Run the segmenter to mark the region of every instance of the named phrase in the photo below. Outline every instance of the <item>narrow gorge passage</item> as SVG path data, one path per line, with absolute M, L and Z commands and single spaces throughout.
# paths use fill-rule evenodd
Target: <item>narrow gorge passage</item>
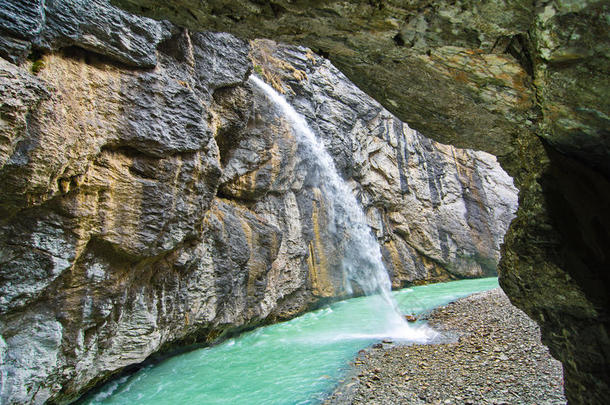
M 390 281 L 393 289 L 458 279 L 495 276 L 502 238 L 515 212 L 517 200 L 514 184 L 492 155 L 443 145 L 427 139 L 379 105 L 314 50 L 263 40 L 247 41 L 222 32 L 195 32 L 167 23 L 133 15 L 112 6 L 108 0 L 37 2 L 36 13 L 28 13 L 29 4 L 10 0 L 0 14 L 0 181 L 0 312 L 0 404 L 69 404 L 113 379 L 173 353 L 219 344 L 254 328 L 288 320 L 354 295 L 382 293 L 366 304 L 375 315 L 375 331 L 354 329 L 349 335 L 367 341 L 393 335 L 425 342 L 427 328 L 409 328 L 390 299 Z M 310 142 L 293 130 L 294 122 L 250 78 L 252 71 L 265 78 L 304 119 L 319 141 Z M 211 373 L 226 364 L 211 364 Z
M 410 326 L 401 313 L 420 313 L 468 294 L 497 287 L 497 279 L 493 278 L 449 283 L 403 290 L 393 295 L 389 277 L 383 263 L 379 245 L 366 222 L 366 216 L 352 191 L 336 170 L 332 157 L 301 115 L 270 86 L 254 75 L 249 80 L 262 90 L 288 121 L 305 162 L 309 167 L 309 182 L 320 191 L 330 203 L 329 231 L 339 242 L 346 291 L 352 293 L 355 288 L 368 296 L 340 302 L 284 323 L 260 328 L 214 347 L 202 349 L 174 357 L 154 367 L 146 368 L 134 375 L 111 383 L 85 403 L 90 405 L 106 403 L 115 404 L 143 403 L 154 404 L 195 402 L 205 404 L 308 404 L 322 402 L 347 371 L 349 362 L 358 351 L 385 338 L 405 344 L 427 344 L 441 336 L 423 324 Z
M 520 210 L 507 235 L 500 265 L 500 283 L 512 301 L 542 326 L 543 339 L 565 366 L 567 395 L 571 403 L 606 404 L 610 395 L 610 323 L 610 306 L 607 293 L 610 288 L 610 256 L 606 253 L 610 234 L 610 138 L 609 134 L 610 88 L 609 72 L 610 12 L 607 0 L 554 2 L 510 1 L 461 2 L 397 1 L 222 1 L 223 7 L 192 0 L 169 2 L 158 0 L 112 0 L 131 11 L 161 19 L 166 18 L 191 29 L 210 29 L 233 33 L 246 38 L 267 38 L 308 46 L 328 58 L 357 85 L 423 134 L 453 145 L 485 150 L 499 157 L 520 190 Z
M 269 80 L 305 118 L 327 148 L 339 172 L 361 204 L 394 289 L 419 284 L 497 275 L 510 301 L 540 325 L 542 339 L 563 366 L 566 398 L 572 404 L 607 404 L 610 397 L 610 254 L 610 38 L 610 6 L 607 0 L 555 1 L 522 1 L 270 0 L 0 0 L 0 404 L 68 404 L 101 384 L 150 358 L 190 344 L 213 345 L 239 332 L 290 319 L 340 299 L 386 284 L 385 275 L 374 284 L 358 283 L 360 265 L 342 261 L 351 243 L 341 228 L 328 230 L 340 211 L 322 190 L 300 153 L 287 121 L 247 79 L 253 71 Z
M 350 362 L 360 350 L 382 339 L 392 336 L 376 309 L 382 299 L 377 295 L 345 300 L 286 322 L 257 329 L 213 347 L 200 349 L 171 358 L 155 366 L 145 368 L 133 375 L 111 382 L 82 402 L 87 405 L 108 404 L 168 404 L 172 403 L 215 404 L 314 404 L 322 402 L 346 374 Z M 497 277 L 484 279 L 464 280 L 409 288 L 391 293 L 402 312 L 421 313 L 473 293 L 498 288 Z M 392 339 L 398 343 L 427 343 L 431 335 L 424 333 L 429 328 L 419 323 L 410 329 L 418 332 L 415 339 L 402 340 Z

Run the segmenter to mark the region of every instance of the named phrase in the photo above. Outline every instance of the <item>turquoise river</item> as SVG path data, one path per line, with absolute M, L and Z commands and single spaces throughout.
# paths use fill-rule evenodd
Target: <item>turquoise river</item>
M 344 300 L 288 321 L 256 329 L 212 347 L 202 348 L 172 357 L 158 364 L 144 368 L 129 376 L 111 382 L 82 402 L 86 404 L 267 404 L 319 404 L 346 374 L 350 363 L 360 350 L 384 338 L 389 338 L 406 343 L 425 343 L 433 340 L 436 333 L 424 324 L 403 325 L 403 331 L 388 330 L 385 321 L 376 309 L 380 304 L 378 295 Z M 498 287 L 497 277 L 484 279 L 465 280 L 408 288 L 392 293 L 404 313 L 422 313 L 473 293 Z

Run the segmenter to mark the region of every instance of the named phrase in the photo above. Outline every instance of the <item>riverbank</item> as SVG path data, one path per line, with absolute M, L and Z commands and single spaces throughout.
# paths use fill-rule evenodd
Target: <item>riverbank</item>
M 504 293 L 499 288 L 467 297 L 433 311 L 428 317 L 429 324 L 442 333 L 449 342 L 440 344 L 409 346 L 396 346 L 391 343 L 378 344 L 362 352 L 354 362 L 351 376 L 344 381 L 326 401 L 327 405 L 346 404 L 420 404 L 426 403 L 449 404 L 565 404 L 561 364 L 550 356 L 547 348 L 540 343 L 539 327 L 521 311 L 511 305 Z

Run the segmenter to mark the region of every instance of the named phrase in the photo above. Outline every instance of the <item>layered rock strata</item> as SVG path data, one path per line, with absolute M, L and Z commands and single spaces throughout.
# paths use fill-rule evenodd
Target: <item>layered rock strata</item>
M 3 186 L 0 195 L 0 317 L 1 401 L 9 403 L 67 402 L 131 364 L 140 363 L 154 353 L 192 342 L 212 343 L 227 333 L 295 315 L 346 293 L 336 235 L 329 231 L 327 198 L 317 189 L 310 163 L 300 152 L 288 122 L 247 81 L 255 54 L 247 43 L 226 34 L 194 33 L 163 23 L 127 14 L 100 0 L 91 2 L 48 1 L 33 10 L 20 8 L 21 2 L 9 1 L 0 13 L 2 25 L 0 71 L 0 176 Z M 301 48 L 281 48 L 277 56 L 285 59 L 285 69 L 305 72 L 287 84 L 297 95 L 291 98 L 328 145 L 338 166 L 366 208 L 372 226 L 380 240 L 395 285 L 493 273 L 500 242 L 516 205 L 512 184 L 490 155 L 460 150 L 429 141 L 408 128 L 348 82 L 329 63 Z
M 498 166 L 494 157 L 485 153 L 459 149 L 429 140 L 407 126 L 356 87 L 328 61 L 303 48 L 283 46 L 266 40 L 253 41 L 251 56 L 256 71 L 272 83 L 285 95 L 325 142 L 335 159 L 337 168 L 351 183 L 369 218 L 369 222 L 381 243 L 384 256 L 395 286 L 423 279 L 495 275 L 504 228 L 511 220 L 517 203 L 512 181 Z
M 500 274 L 501 285 L 511 300 L 541 325 L 543 339 L 565 368 L 567 398 L 574 403 L 605 403 L 610 396 L 610 348 L 609 257 L 606 250 L 610 240 L 610 200 L 609 71 L 610 30 L 608 2 L 603 0 L 569 1 L 429 1 L 425 0 L 291 1 L 214 0 L 203 3 L 193 0 L 167 2 L 156 0 L 112 0 L 133 12 L 169 19 L 183 26 L 231 32 L 247 38 L 268 38 L 305 45 L 328 58 L 357 85 L 414 128 L 433 139 L 463 147 L 485 150 L 496 155 L 505 169 L 515 178 L 520 191 L 520 209 L 506 239 Z

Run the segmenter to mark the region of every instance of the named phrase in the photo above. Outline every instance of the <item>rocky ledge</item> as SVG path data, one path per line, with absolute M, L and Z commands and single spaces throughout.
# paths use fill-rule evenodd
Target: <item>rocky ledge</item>
M 341 385 L 325 403 L 330 404 L 383 404 L 387 403 L 420 404 L 426 403 L 441 404 L 565 404 L 561 364 L 550 356 L 548 349 L 540 341 L 540 331 L 536 324 L 520 310 L 511 305 L 505 294 L 499 288 L 465 298 L 435 310 L 429 317 L 429 323 L 451 342 L 420 346 L 394 346 L 390 344 L 376 345 L 370 350 L 363 351 L 354 363 L 353 376 Z

